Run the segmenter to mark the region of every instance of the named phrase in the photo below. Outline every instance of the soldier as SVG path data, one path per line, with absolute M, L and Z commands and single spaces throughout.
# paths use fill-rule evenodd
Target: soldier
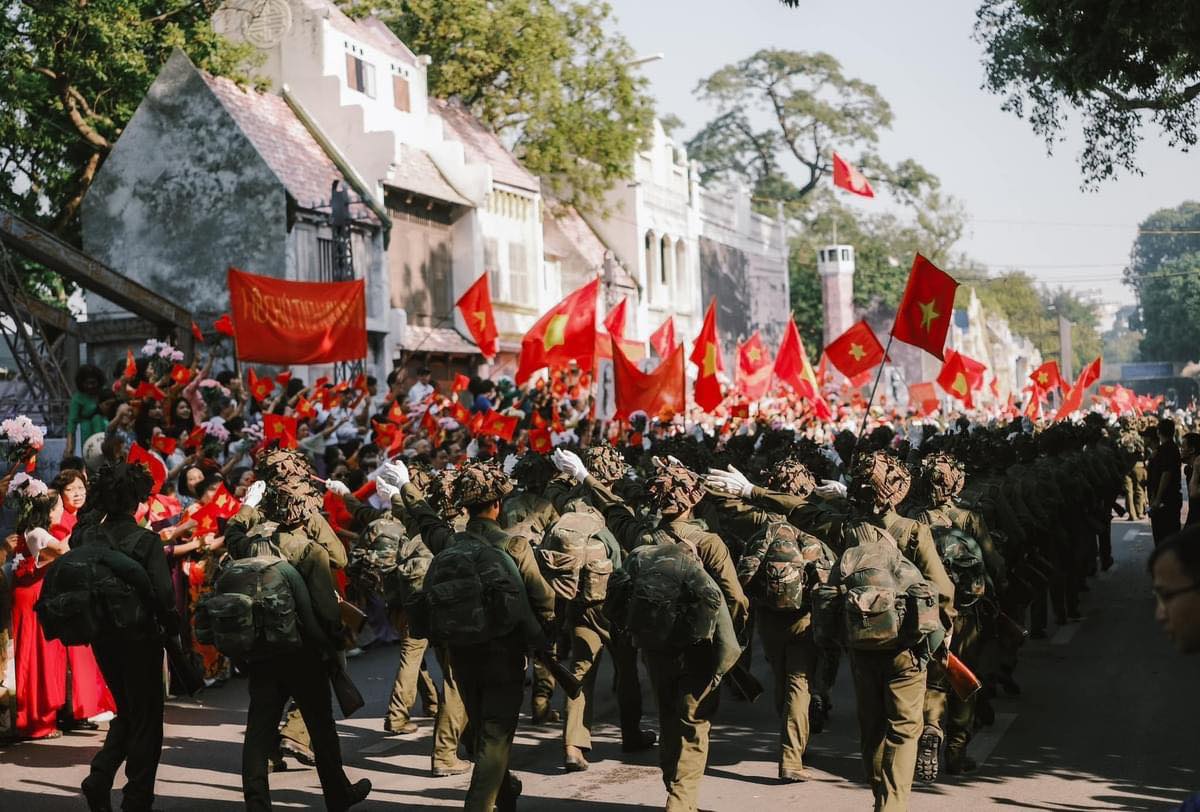
M 501 524 L 505 529 L 520 524 L 528 524 L 533 532 L 541 533 L 557 519 L 559 514 L 554 505 L 544 494 L 547 485 L 557 472 L 547 455 L 529 452 L 522 455 L 513 467 L 511 477 L 521 489 L 505 499 L 502 507 Z
M 724 541 L 692 517 L 692 510 L 705 494 L 699 476 L 675 461 L 653 460 L 657 470 L 645 489 L 652 506 L 662 517 L 658 525 L 637 515 L 587 470 L 582 460 L 572 452 L 559 449 L 552 457 L 558 469 L 589 489 L 594 503 L 604 512 L 606 522 L 625 551 L 648 545 L 681 545 L 697 557 L 709 579 L 720 589 L 722 612 L 719 617 L 729 617 L 728 624 L 719 618 L 708 639 L 693 646 L 670 646 L 655 650 L 642 647 L 658 701 L 661 728 L 660 763 L 667 792 L 667 810 L 695 811 L 700 780 L 707 764 L 709 730 L 718 704 L 718 682 L 741 655 L 736 633 L 745 623 L 749 606 Z M 636 575 L 626 573 L 636 584 Z
M 509 756 L 518 721 L 526 671 L 526 652 L 546 650 L 545 629 L 553 619 L 554 595 L 537 570 L 528 542 L 505 532 L 498 523 L 503 498 L 512 492 L 511 482 L 497 465 L 472 461 L 461 468 L 454 482 L 453 499 L 469 513 L 466 527 L 438 552 L 426 577 L 429 623 L 436 640 L 448 644 L 451 663 L 465 705 L 473 741 L 470 749 L 476 759 L 464 808 L 470 812 L 512 812 L 520 792 L 520 783 L 508 770 Z M 458 597 L 447 577 L 465 573 L 464 567 L 474 567 L 474 577 L 482 582 L 485 577 L 505 579 L 518 589 L 515 595 L 506 588 L 484 591 L 512 598 L 502 607 L 482 607 L 484 612 L 473 612 L 468 596 Z M 385 481 L 405 488 L 411 484 L 403 463 L 389 464 Z M 478 630 L 465 628 L 483 615 L 488 627 Z M 432 516 L 418 516 L 424 527 L 432 525 Z M 461 611 L 466 619 L 456 627 Z M 450 526 L 443 522 L 443 534 Z M 503 566 L 503 574 L 493 567 Z M 415 506 L 406 498 L 410 510 Z
M 127 780 L 124 790 L 123 808 L 132 812 L 153 808 L 155 778 L 162 748 L 164 693 L 162 674 L 164 647 L 160 636 L 147 628 L 145 634 L 127 639 L 107 638 L 95 641 L 93 649 L 102 674 L 116 702 L 116 713 L 102 746 L 91 762 L 89 774 L 80 787 L 91 812 L 110 812 L 110 794 L 117 770 L 124 761 Z M 88 502 L 89 513 L 75 532 L 76 543 L 103 545 L 127 555 L 148 574 L 153 598 L 152 612 L 167 635 L 178 635 L 180 622 L 162 543 L 156 534 L 139 526 L 133 518 L 138 505 L 148 499 L 153 483 L 145 467 L 119 462 L 104 465 L 92 482 Z
M 329 674 L 340 667 L 336 657 L 343 634 L 340 617 L 319 617 L 315 611 L 310 589 L 297 569 L 283 559 L 279 545 L 281 526 L 275 522 L 262 520 L 255 509 L 262 499 L 268 484 L 260 479 L 252 485 L 243 502 L 243 507 L 226 528 L 226 539 L 233 558 L 279 558 L 272 566 L 283 580 L 292 599 L 299 645 L 285 649 L 270 647 L 249 652 L 243 663 L 249 679 L 248 686 L 249 703 L 242 761 L 243 797 L 248 810 L 271 810 L 267 762 L 276 745 L 276 726 L 290 696 L 296 703 L 306 737 L 310 743 L 327 810 L 346 810 L 366 799 L 372 785 L 366 778 L 352 784 L 344 773 L 330 697 Z M 298 545 L 293 531 L 301 524 L 293 513 L 292 536 L 289 541 L 294 550 Z M 318 578 L 314 586 L 323 591 L 328 586 Z M 267 623 L 255 613 L 253 624 Z M 280 510 L 281 502 L 277 500 L 273 509 Z M 285 497 L 282 504 L 295 504 Z M 256 635 L 255 646 L 263 643 Z

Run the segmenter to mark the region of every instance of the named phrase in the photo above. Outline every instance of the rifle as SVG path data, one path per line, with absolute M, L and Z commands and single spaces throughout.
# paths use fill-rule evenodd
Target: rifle
M 764 688 L 759 680 L 746 668 L 739 661 L 724 675 L 724 679 L 728 681 L 736 692 L 740 694 L 747 701 L 752 703 L 762 695 Z
M 332 688 L 344 717 L 348 717 L 364 706 L 365 701 L 348 674 L 343 664 L 338 659 L 334 659 L 331 664 L 329 675 Z
M 942 663 L 949 682 L 956 695 L 959 699 L 964 700 L 968 699 L 982 688 L 982 683 L 974 673 L 954 654 L 947 652 L 946 656 Z
M 539 650 L 534 652 L 534 658 L 548 670 L 570 699 L 577 699 L 582 690 L 582 683 L 574 676 L 573 672 L 556 659 L 548 650 Z
M 178 635 L 169 635 L 159 630 L 163 646 L 168 659 L 170 670 L 175 674 L 188 696 L 192 697 L 204 687 L 203 675 L 195 665 L 183 652 Z

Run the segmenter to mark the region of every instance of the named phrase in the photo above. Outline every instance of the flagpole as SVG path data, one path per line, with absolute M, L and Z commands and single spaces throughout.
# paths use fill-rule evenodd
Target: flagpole
M 860 445 L 869 417 L 870 409 L 877 391 L 878 386 L 882 377 L 884 366 L 889 359 L 890 351 L 894 338 L 894 331 L 889 333 L 889 340 L 885 348 L 884 357 L 880 364 L 869 398 L 866 404 L 865 410 L 856 442 L 855 449 Z

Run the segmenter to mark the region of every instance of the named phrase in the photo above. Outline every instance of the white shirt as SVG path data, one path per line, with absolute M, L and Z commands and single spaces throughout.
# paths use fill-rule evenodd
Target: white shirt
M 411 406 L 419 405 L 422 401 L 435 391 L 435 388 L 430 384 L 423 383 L 419 381 L 410 388 L 405 401 Z
M 43 562 L 40 556 L 41 551 L 51 544 L 57 543 L 57 539 L 46 530 L 42 528 L 32 528 L 24 534 L 24 541 L 35 561 L 35 566 L 39 568 L 51 562 L 47 561 Z

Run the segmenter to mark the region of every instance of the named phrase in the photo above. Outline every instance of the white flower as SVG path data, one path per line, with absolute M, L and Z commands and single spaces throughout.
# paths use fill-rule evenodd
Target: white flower
M 7 492 L 10 495 L 18 491 L 30 480 L 30 476 L 25 472 L 23 471 L 16 474 L 10 482 L 8 487 Z
M 206 421 L 200 425 L 205 429 L 206 436 L 210 436 L 222 443 L 229 441 L 230 434 L 222 422 Z
M 179 350 L 172 350 L 170 353 L 170 360 L 174 362 L 182 362 L 184 358 L 183 352 Z
M 41 479 L 32 478 L 25 487 L 24 494 L 29 498 L 45 496 L 49 491 L 48 486 Z
M 22 414 L 14 418 L 0 421 L 0 434 L 11 443 L 15 445 L 28 445 L 34 448 L 41 448 L 43 445 L 46 429 L 36 425 L 27 417 Z

